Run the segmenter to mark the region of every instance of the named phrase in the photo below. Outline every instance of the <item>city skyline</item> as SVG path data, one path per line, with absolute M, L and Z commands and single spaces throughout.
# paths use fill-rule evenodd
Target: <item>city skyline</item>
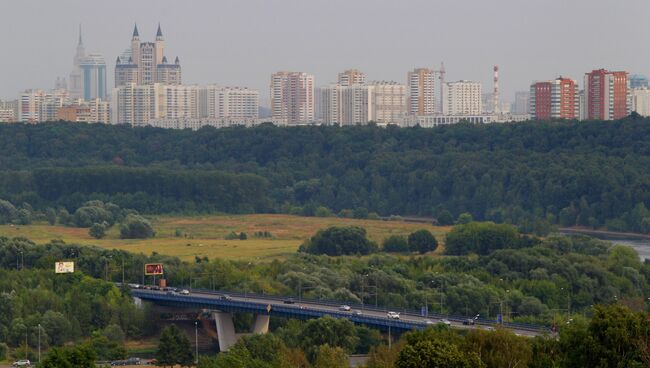
M 411 1 L 401 6 L 385 1 L 314 1 L 307 4 L 295 1 L 203 2 L 193 2 L 191 7 L 178 5 L 171 1 L 112 2 L 87 4 L 77 0 L 64 0 L 55 4 L 41 3 L 9 2 L 5 10 L 16 15 L 0 25 L 5 34 L 20 29 L 21 36 L 8 40 L 5 49 L 8 55 L 22 55 L 22 58 L 3 58 L 0 88 L 0 99 L 13 99 L 18 91 L 32 88 L 52 88 L 57 76 L 68 76 L 70 58 L 76 45 L 78 25 L 82 23 L 85 47 L 103 55 L 108 62 L 109 86 L 113 83 L 113 60 L 123 52 L 125 40 L 136 21 L 144 39 L 153 39 L 160 21 L 172 55 L 183 55 L 183 80 L 188 84 L 242 85 L 262 91 L 268 90 L 269 75 L 280 70 L 298 70 L 315 75 L 316 86 L 333 83 L 341 70 L 356 68 L 366 73 L 369 80 L 394 80 L 404 84 L 406 71 L 416 68 L 434 68 L 445 61 L 447 80 L 475 80 L 491 86 L 491 65 L 500 65 L 501 100 L 513 101 L 515 91 L 526 91 L 532 80 L 544 80 L 564 75 L 580 80 L 586 71 L 602 67 L 611 70 L 627 70 L 634 74 L 648 74 L 648 69 L 642 62 L 645 50 L 638 48 L 650 27 L 642 22 L 643 9 L 650 10 L 650 4 L 635 0 L 612 8 L 604 1 L 576 1 L 569 4 L 557 1 L 526 5 L 509 0 L 496 5 L 475 1 L 464 4 Z M 336 29 L 325 27 L 341 7 L 360 14 L 368 14 L 352 21 L 338 22 Z M 557 24 L 571 22 L 572 37 L 558 38 L 564 28 L 541 27 L 551 16 Z M 598 27 L 598 19 L 606 15 L 611 27 Z M 394 27 L 382 27 L 389 22 L 400 25 L 398 33 Z M 261 104 L 269 105 L 268 95 L 262 94 Z M 570 58 L 558 58 L 557 53 L 572 53 Z M 123 10 L 128 5 L 130 15 L 125 16 Z M 356 42 L 344 42 L 353 35 Z M 29 16 L 29 27 L 24 26 Z

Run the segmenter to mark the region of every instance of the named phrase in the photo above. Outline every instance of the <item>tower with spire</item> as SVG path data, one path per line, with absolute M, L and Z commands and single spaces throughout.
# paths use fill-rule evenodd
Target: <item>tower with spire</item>
M 79 25 L 78 41 L 75 55 L 73 59 L 73 68 L 69 76 L 69 83 L 66 84 L 69 88 L 70 96 L 73 100 L 81 99 L 88 101 L 96 99 L 104 99 L 107 97 L 106 72 L 106 64 L 102 55 L 94 53 L 86 53 L 83 41 L 81 25 Z M 60 86 L 66 85 L 65 80 L 56 83 Z
M 172 85 L 177 85 L 181 84 L 181 71 L 180 62 L 169 64 L 164 54 L 165 43 L 160 24 L 158 26 L 154 42 L 141 42 L 138 29 L 136 23 L 133 30 L 130 49 L 117 58 L 115 70 L 115 87 L 119 87 L 134 83 L 140 85 L 147 85 L 156 83 Z
M 73 58 L 73 68 L 69 76 L 69 87 L 70 93 L 72 98 L 81 98 L 83 94 L 83 77 L 82 72 L 80 66 L 82 59 L 86 56 L 85 52 L 85 48 L 83 44 L 81 24 L 80 23 L 78 34 L 78 41 L 75 54 Z

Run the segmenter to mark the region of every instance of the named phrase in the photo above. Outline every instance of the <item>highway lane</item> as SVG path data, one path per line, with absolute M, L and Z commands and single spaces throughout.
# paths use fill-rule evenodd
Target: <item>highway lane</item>
M 295 300 L 293 304 L 286 304 L 284 300 L 277 297 L 254 294 L 233 294 L 193 290 L 189 296 L 219 300 L 223 300 L 223 295 L 228 295 L 231 301 L 235 301 L 259 304 L 265 307 L 270 306 L 271 311 L 275 308 L 280 306 L 284 309 L 290 309 L 319 312 L 325 314 L 330 314 L 334 317 L 339 318 L 367 317 L 379 320 L 389 320 L 387 316 L 387 311 L 371 307 L 363 307 L 355 306 L 349 311 L 342 311 L 339 305 L 333 305 L 330 303 L 322 303 L 312 300 Z M 441 323 L 441 318 L 437 316 L 424 317 L 416 314 L 401 312 L 399 321 L 414 323 L 424 327 Z M 474 325 L 463 325 L 463 318 L 457 318 L 448 317 L 447 319 L 450 323 L 450 327 L 458 329 L 478 329 L 491 330 L 498 326 L 496 323 L 489 323 L 484 320 L 480 320 Z M 542 335 L 548 332 L 537 330 L 510 328 L 510 330 L 518 335 L 532 337 Z M 164 291 L 146 290 L 138 289 L 138 293 L 144 291 L 150 293 L 162 295 L 169 293 Z M 401 310 L 393 310 L 399 313 Z

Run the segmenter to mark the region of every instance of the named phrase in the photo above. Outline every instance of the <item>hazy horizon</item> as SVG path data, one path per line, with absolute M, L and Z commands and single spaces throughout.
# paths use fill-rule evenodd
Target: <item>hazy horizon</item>
M 515 91 L 528 90 L 531 81 L 551 79 L 561 75 L 577 79 L 581 85 L 584 72 L 601 67 L 638 74 L 650 74 L 650 67 L 643 62 L 650 52 L 641 46 L 650 28 L 645 16 L 650 13 L 650 1 L 630 0 L 622 4 L 601 0 L 549 1 L 534 3 L 519 0 L 483 1 L 443 1 L 323 0 L 301 1 L 296 0 L 202 1 L 181 2 L 172 0 L 104 1 L 63 0 L 54 2 L 10 0 L 4 3 L 5 18 L 0 27 L 5 37 L 4 56 L 1 60 L 0 99 L 15 99 L 20 91 L 31 88 L 52 89 L 57 76 L 68 78 L 77 41 L 79 23 L 83 28 L 83 38 L 87 53 L 100 53 L 106 58 L 109 86 L 113 87 L 113 69 L 116 57 L 128 48 L 134 23 L 138 25 L 141 41 L 152 41 L 159 21 L 165 38 L 167 59 L 180 58 L 184 84 L 207 84 L 236 85 L 259 89 L 263 106 L 268 102 L 268 86 L 271 73 L 281 70 L 304 71 L 315 75 L 317 86 L 334 82 L 338 72 L 354 67 L 366 72 L 368 80 L 394 80 L 405 84 L 407 70 L 417 67 L 439 68 L 440 62 L 445 62 L 448 81 L 463 79 L 481 81 L 485 93 L 492 89 L 492 65 L 499 64 L 501 97 L 512 102 Z

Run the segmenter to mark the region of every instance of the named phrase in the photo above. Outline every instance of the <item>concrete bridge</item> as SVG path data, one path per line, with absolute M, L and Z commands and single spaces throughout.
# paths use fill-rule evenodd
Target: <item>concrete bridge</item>
M 422 329 L 440 322 L 441 318 L 448 320 L 451 328 L 491 329 L 497 325 L 493 320 L 477 319 L 475 325 L 463 325 L 468 317 L 433 314 L 423 316 L 414 311 L 402 311 L 398 319 L 388 318 L 386 309 L 355 305 L 348 311 L 339 310 L 342 303 L 314 300 L 296 300 L 286 304 L 287 298 L 264 295 L 206 291 L 193 291 L 189 296 L 171 292 L 141 289 L 132 289 L 131 294 L 138 301 L 146 301 L 161 306 L 198 310 L 209 310 L 214 320 L 221 351 L 226 351 L 236 343 L 237 338 L 231 313 L 251 313 L 255 316 L 250 330 L 254 333 L 268 333 L 270 316 L 275 316 L 299 319 L 307 319 L 320 318 L 327 315 L 336 318 L 345 318 L 356 324 L 362 324 L 392 334 L 396 334 L 416 329 Z M 547 327 L 526 324 L 504 323 L 503 327 L 507 328 L 519 335 L 531 337 L 551 333 Z

